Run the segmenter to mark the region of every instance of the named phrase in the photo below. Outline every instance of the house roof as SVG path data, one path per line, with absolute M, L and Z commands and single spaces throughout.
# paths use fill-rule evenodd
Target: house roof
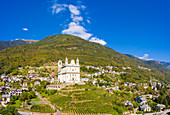
M 158 104 L 155 106 L 160 107 L 164 107 L 166 106 L 162 104 Z
M 140 108 L 145 108 L 150 107 L 150 106 L 146 104 L 147 105 L 143 104 L 145 105 L 140 106 Z
M 10 98 L 12 96 L 8 95 L 2 95 L 2 98 Z

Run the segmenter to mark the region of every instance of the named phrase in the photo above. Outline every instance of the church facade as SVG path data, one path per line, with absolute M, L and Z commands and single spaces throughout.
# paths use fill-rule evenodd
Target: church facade
M 71 60 L 71 61 L 70 65 L 68 62 L 68 58 L 65 59 L 65 63 L 64 65 L 60 59 L 58 62 L 58 78 L 59 82 L 66 83 L 79 83 L 80 81 L 80 69 L 79 61 L 78 57 L 75 63 L 75 60 Z

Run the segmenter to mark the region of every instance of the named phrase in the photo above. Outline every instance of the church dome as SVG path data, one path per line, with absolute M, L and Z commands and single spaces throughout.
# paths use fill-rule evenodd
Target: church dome
M 75 65 L 75 60 L 71 60 L 71 64 L 74 65 Z

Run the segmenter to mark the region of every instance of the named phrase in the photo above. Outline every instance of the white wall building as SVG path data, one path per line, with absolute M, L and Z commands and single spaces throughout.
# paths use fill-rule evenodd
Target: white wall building
M 80 81 L 80 68 L 79 61 L 78 57 L 75 63 L 75 60 L 71 60 L 71 62 L 69 65 L 68 60 L 66 57 L 65 61 L 65 65 L 64 63 L 63 65 L 61 60 L 58 61 L 58 78 L 59 82 L 66 83 L 79 83 Z

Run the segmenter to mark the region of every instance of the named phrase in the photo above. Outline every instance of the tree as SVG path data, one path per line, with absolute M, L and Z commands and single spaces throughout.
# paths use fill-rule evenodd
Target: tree
M 27 92 L 23 92 L 22 95 L 23 100 L 29 99 L 28 98 L 28 93 Z
M 158 97 L 158 102 L 162 104 L 163 102 L 163 97 L 161 96 Z
M 36 95 L 34 91 L 31 91 L 29 94 L 29 98 L 32 99 L 32 98 L 36 98 Z
M 0 108 L 0 114 L 5 115 L 20 115 L 15 107 L 11 106 L 9 106 L 5 108 L 4 107 Z
M 165 107 L 168 107 L 168 102 L 166 98 L 163 99 L 163 104 L 167 106 Z
M 30 92 L 32 89 L 32 87 L 29 86 L 28 89 Z
M 30 104 L 31 100 L 29 98 L 27 101 L 28 106 Z

